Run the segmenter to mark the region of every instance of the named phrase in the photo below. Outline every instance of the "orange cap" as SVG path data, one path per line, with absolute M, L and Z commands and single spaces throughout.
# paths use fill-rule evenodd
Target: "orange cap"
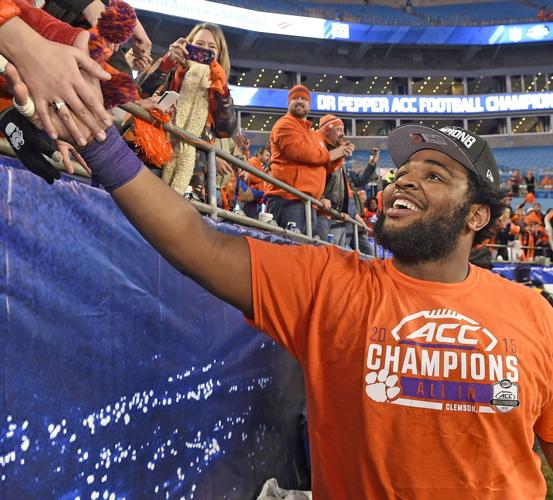
M 342 120 L 338 117 L 334 115 L 329 114 L 324 116 L 319 120 L 319 130 L 323 131 L 323 129 L 327 129 L 329 130 L 333 128 L 333 127 L 340 126 L 344 127 L 344 124 Z
M 288 94 L 288 104 L 293 99 L 298 97 L 302 97 L 311 102 L 311 97 L 309 89 L 302 85 L 295 85 L 290 90 Z

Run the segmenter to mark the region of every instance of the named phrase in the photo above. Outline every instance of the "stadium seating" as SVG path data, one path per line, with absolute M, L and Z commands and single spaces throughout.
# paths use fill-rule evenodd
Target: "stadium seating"
M 536 8 L 516 1 L 500 2 L 495 2 L 477 3 L 415 8 L 414 12 L 434 22 L 442 22 L 445 24 L 470 24 L 483 23 L 488 24 L 494 22 L 508 23 L 509 22 L 528 22 L 536 20 L 537 12 Z
M 523 174 L 528 170 L 532 170 L 538 179 L 544 174 L 552 175 L 553 171 L 553 146 L 537 146 L 533 147 L 503 148 L 494 149 L 493 152 L 502 176 L 502 180 L 506 180 L 507 178 L 514 169 L 519 169 Z M 361 151 L 357 150 L 352 159 L 353 166 L 358 168 L 364 166 L 369 155 L 369 151 Z M 394 166 L 387 150 L 382 150 L 379 165 L 380 168 L 393 168 Z
M 519 1 L 476 3 L 414 8 L 411 14 L 400 9 L 379 5 L 370 5 L 339 3 L 300 2 L 299 0 L 289 0 L 277 3 L 271 0 L 222 0 L 227 4 L 262 11 L 288 14 L 367 24 L 404 25 L 451 24 L 455 25 L 508 24 L 537 21 L 538 7 Z M 553 9 L 553 0 L 545 0 L 538 5 L 545 5 Z

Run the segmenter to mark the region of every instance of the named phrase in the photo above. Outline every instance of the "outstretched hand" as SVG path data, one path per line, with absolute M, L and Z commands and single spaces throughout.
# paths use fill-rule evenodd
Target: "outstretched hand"
M 109 80 L 110 76 L 94 60 L 89 57 L 85 47 L 88 41 L 86 36 L 77 37 L 75 48 L 46 40 L 36 33 L 23 22 L 16 18 L 3 25 L 0 41 L 5 41 L 13 34 L 13 39 L 20 39 L 16 44 L 0 44 L 0 48 L 17 69 L 21 78 L 33 97 L 41 125 L 52 139 L 57 139 L 59 135 L 51 118 L 52 103 L 56 101 L 64 104 L 58 114 L 70 136 L 78 145 L 86 145 L 86 138 L 84 132 L 79 126 L 75 118 L 76 116 L 99 141 L 105 139 L 104 129 L 112 125 L 112 119 L 109 113 L 104 109 L 102 96 L 97 94 L 84 76 L 86 74 L 95 79 Z

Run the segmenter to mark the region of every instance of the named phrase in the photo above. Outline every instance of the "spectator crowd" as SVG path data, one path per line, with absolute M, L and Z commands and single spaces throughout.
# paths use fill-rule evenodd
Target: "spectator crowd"
M 228 83 L 231 62 L 225 35 L 219 26 L 209 23 L 198 23 L 190 32 L 175 40 L 159 60 L 153 60 L 148 35 L 128 5 L 118 0 L 107 6 L 99 0 L 59 0 L 47 2 L 43 9 L 22 0 L 11 0 L 6 3 L 6 17 L 16 17 L 19 31 L 30 40 L 27 49 L 38 43 L 54 43 L 58 58 L 69 63 L 66 81 L 56 95 L 41 99 L 45 89 L 38 91 L 31 77 L 25 80 L 35 100 L 42 127 L 52 136 L 48 110 L 52 103 L 60 103 L 60 118 L 67 109 L 79 108 L 82 121 L 102 140 L 105 124 L 115 120 L 125 138 L 149 168 L 181 195 L 201 202 L 207 202 L 208 154 L 189 141 L 164 133 L 159 124 L 170 122 L 186 132 L 292 187 L 296 192 L 288 191 L 218 157 L 215 161 L 217 205 L 221 208 L 342 246 L 356 248 L 368 255 L 374 254 L 373 229 L 381 203 L 379 193 L 366 193 L 367 184 L 378 179 L 380 189 L 393 180 L 393 171 L 383 178 L 378 175 L 379 150 L 374 148 L 368 156 L 366 166 L 359 171 L 348 168 L 348 161 L 355 149 L 354 144 L 346 139 L 344 124 L 340 117 L 333 115 L 322 116 L 316 129 L 308 118 L 311 110 L 311 93 L 305 86 L 295 85 L 288 92 L 288 110 L 273 126 L 268 143 L 253 150 L 247 136 L 239 127 Z M 516 261 L 532 261 L 552 258 L 552 210 L 544 213 L 535 199 L 536 187 L 549 188 L 553 183 L 547 176 L 537 183 L 531 170 L 522 175 L 517 169 L 510 178 L 511 193 L 505 199 L 506 209 L 494 238 L 484 242 L 492 259 Z M 0 41 L 0 50 L 9 55 L 23 77 L 36 57 L 30 49 L 21 54 L 8 47 L 5 34 Z M 110 116 L 89 96 L 86 81 L 91 75 L 101 79 L 104 104 L 112 110 Z M 56 146 L 67 171 L 73 172 L 73 159 L 87 167 L 74 148 L 57 139 Z M 116 107 L 127 102 L 135 102 L 149 112 L 154 120 L 153 126 Z M 308 218 L 305 201 L 297 195 L 298 191 L 318 201 Z M 80 141 L 78 127 L 67 112 L 67 129 Z M 2 79 L 1 90 L 6 98 L 15 93 L 8 79 Z M 522 204 L 512 208 L 510 197 L 526 196 Z M 4 109 L 11 105 L 11 99 L 3 99 Z M 8 64 L 5 69 L 7 75 L 14 69 Z M 71 21 L 71 26 L 56 18 Z M 139 74 L 132 78 L 132 70 Z

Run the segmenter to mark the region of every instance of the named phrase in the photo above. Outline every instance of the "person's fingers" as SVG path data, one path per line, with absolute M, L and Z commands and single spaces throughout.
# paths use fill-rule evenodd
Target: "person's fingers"
M 75 121 L 70 111 L 69 107 L 67 103 L 63 103 L 56 112 L 57 116 L 63 124 L 67 131 L 80 146 L 86 146 L 86 140 L 80 128 Z M 56 102 L 63 102 L 61 99 Z
M 13 64 L 9 63 L 6 66 L 5 71 L 3 75 L 6 79 L 7 84 L 9 89 L 13 89 L 13 87 L 22 82 L 20 75 L 16 68 Z
M 58 139 L 58 134 L 54 126 L 50 117 L 50 104 L 44 99 L 41 98 L 36 100 L 35 104 L 36 110 L 45 132 L 54 140 Z
M 76 38 L 72 46 L 84 52 L 85 52 L 88 56 L 89 52 L 88 46 L 90 37 L 90 32 L 86 30 L 83 30 Z
M 90 175 L 92 174 L 91 170 L 83 158 L 76 150 L 72 150 L 71 152 L 75 160 L 84 168 L 86 172 Z
M 28 101 L 30 97 L 28 90 L 26 86 L 23 82 L 19 81 L 19 82 L 15 84 L 12 88 L 13 93 L 13 97 L 16 103 L 20 106 L 24 106 Z
M 171 57 L 177 62 L 182 64 L 183 63 L 185 59 L 185 55 L 189 54 L 181 47 L 179 46 L 173 46 L 171 49 L 170 53 L 170 57 Z
M 82 82 L 79 82 L 79 86 L 74 89 L 76 93 L 71 91 L 65 101 L 77 118 L 83 122 L 90 130 L 97 140 L 101 141 L 105 140 L 105 134 L 102 129 L 110 127 L 113 121 L 110 114 L 105 110 L 98 94 L 94 92 L 92 87 L 86 80 L 82 79 Z
M 91 76 L 98 79 L 107 81 L 111 79 L 111 75 L 107 72 L 95 61 L 82 51 L 74 51 L 75 55 L 75 59 L 80 69 L 86 72 Z
M 58 150 L 61 154 L 62 158 L 62 161 L 67 173 L 72 174 L 74 174 L 74 168 L 71 161 L 69 152 L 69 148 L 67 146 L 63 146 L 58 149 Z

